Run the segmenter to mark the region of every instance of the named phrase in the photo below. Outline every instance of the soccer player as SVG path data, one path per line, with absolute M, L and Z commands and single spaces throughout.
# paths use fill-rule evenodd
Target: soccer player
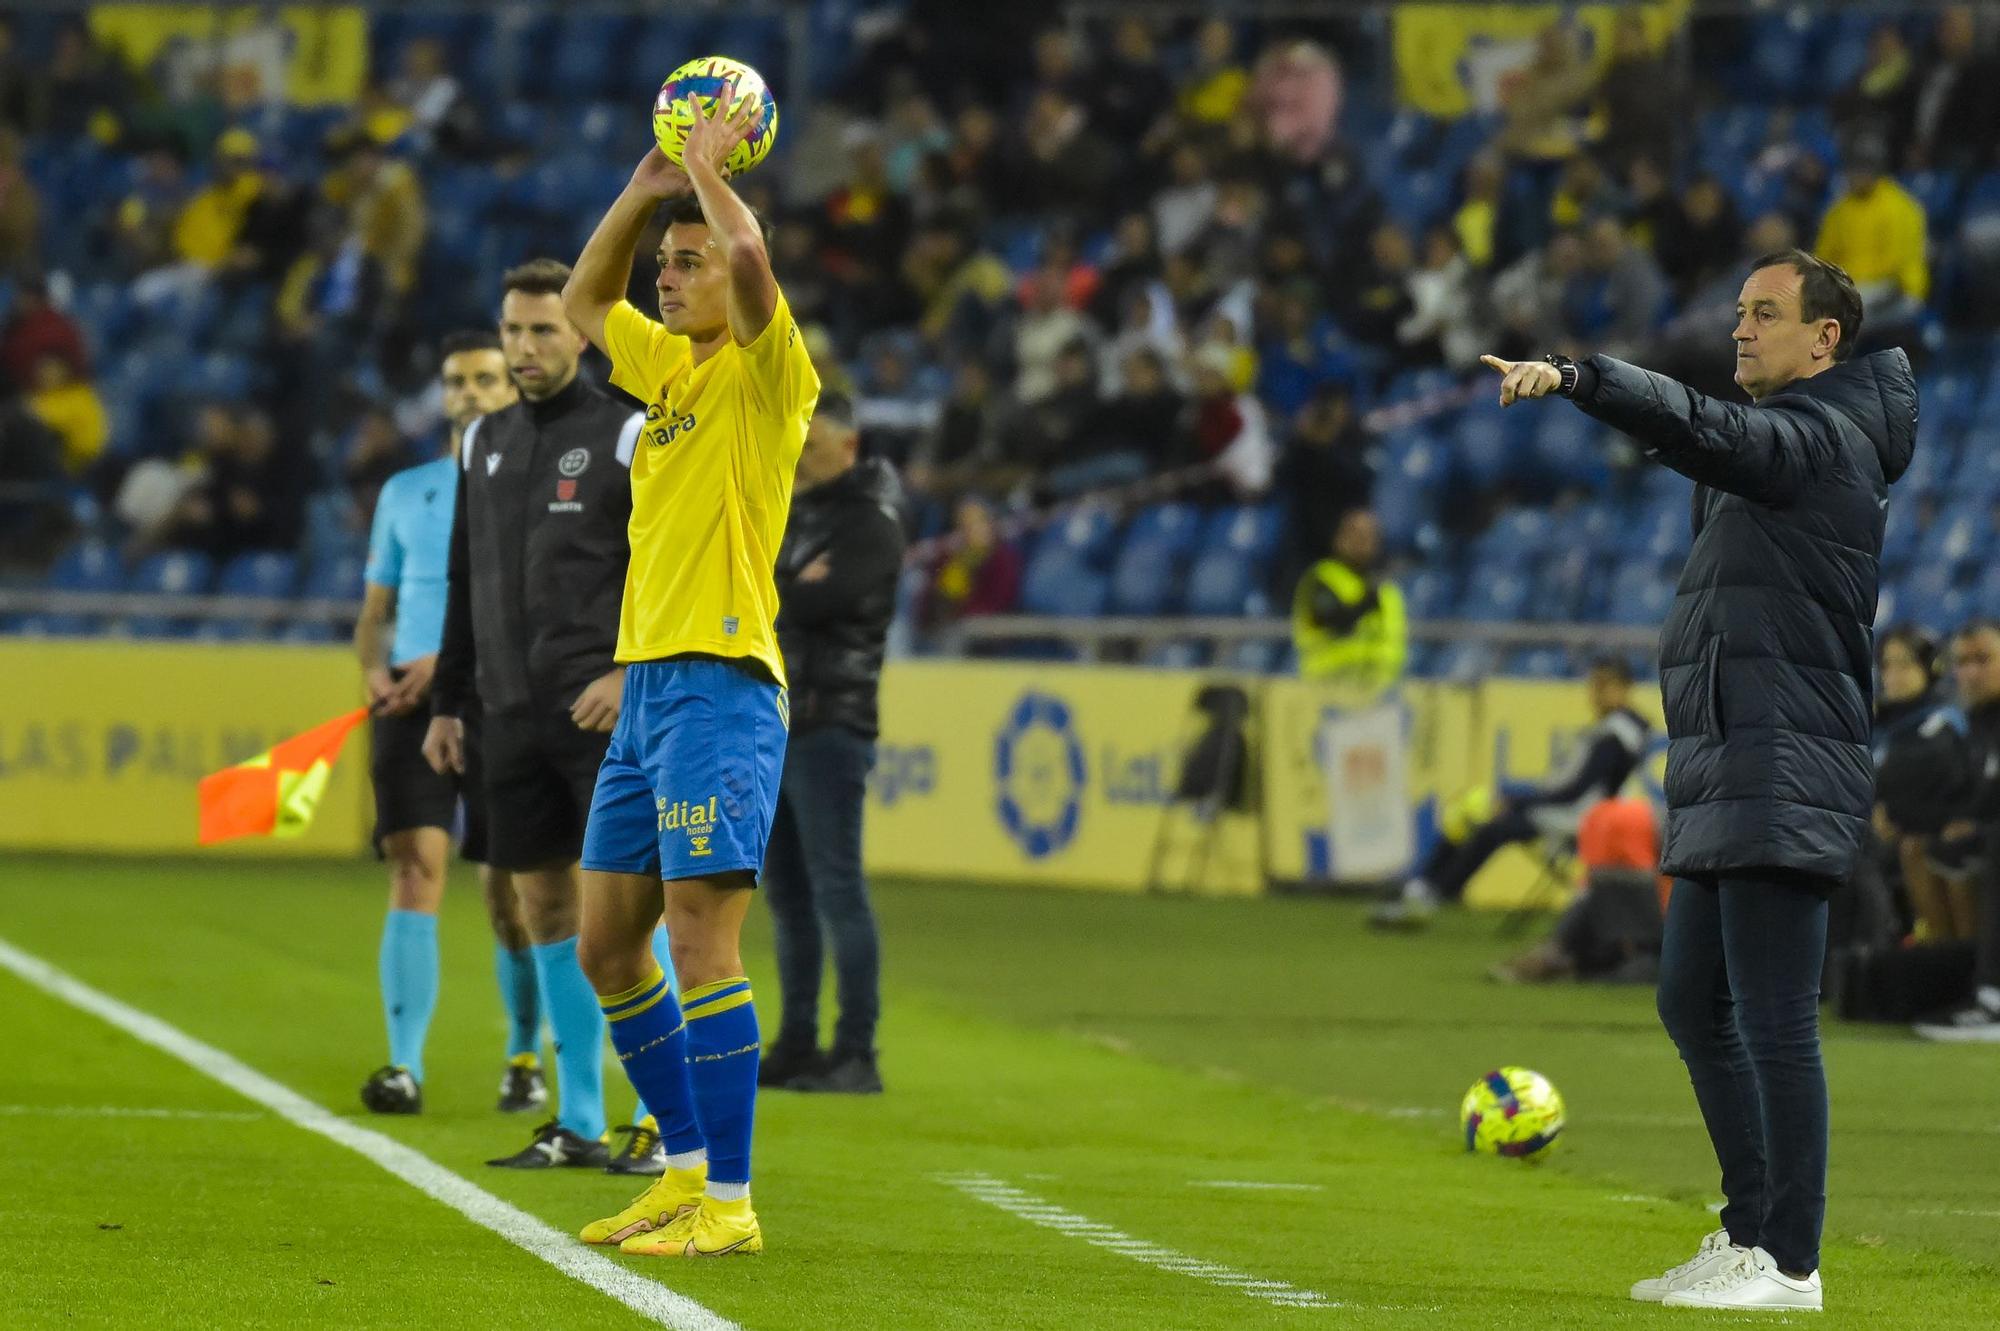
M 464 771 L 465 718 L 476 694 L 481 716 L 489 862 L 513 873 L 541 995 L 555 1041 L 559 1109 L 521 1151 L 488 1162 L 511 1168 L 602 1167 L 618 1173 L 658 1173 L 665 1161 L 648 1120 L 636 1124 L 617 1160 L 609 1156 L 602 1086 L 603 1015 L 577 961 L 577 865 L 592 788 L 624 692 L 623 667 L 612 661 L 628 552 L 625 524 L 632 504 L 625 470 L 644 420 L 578 377 L 583 339 L 565 315 L 560 297 L 568 266 L 542 258 L 505 274 L 499 337 L 522 400 L 471 423 L 461 440 L 443 635 L 432 687 L 432 713 L 423 753 L 437 771 Z
M 669 1165 L 662 1179 L 622 1212 L 585 1227 L 582 1238 L 640 1254 L 703 1256 L 761 1252 L 764 1243 L 749 1197 L 751 1132 L 761 1040 L 738 940 L 773 821 L 785 751 L 788 701 L 777 638 L 774 566 L 820 381 L 771 270 L 762 222 L 726 183 L 721 165 L 751 127 L 755 104 L 726 85 L 717 117 L 695 116 L 680 170 L 657 150 L 648 154 L 589 241 L 564 296 L 571 317 L 612 360 L 614 382 L 649 403 L 646 427 L 632 464 L 632 556 L 623 599 L 617 659 L 627 667 L 625 705 L 598 781 L 584 849 L 582 960 L 610 1021 L 613 1042 L 641 1099 L 657 1113 Z M 669 223 L 658 250 L 657 323 L 623 300 L 637 243 L 664 199 Z M 646 941 L 663 907 L 684 995 L 677 1002 Z
M 449 432 L 444 456 L 391 476 L 379 497 L 372 526 L 364 603 L 354 634 L 372 712 L 371 774 L 376 800 L 376 844 L 389 869 L 391 901 L 380 949 L 379 973 L 390 1048 L 390 1063 L 369 1077 L 360 1094 L 365 1105 L 377 1113 L 420 1113 L 422 1106 L 423 1050 L 439 987 L 437 914 L 445 883 L 449 835 L 462 794 L 465 798 L 462 857 L 478 864 L 496 944 L 497 972 L 510 1033 L 498 1107 L 505 1113 L 538 1108 L 547 1100 L 538 1060 L 539 998 L 528 943 L 509 873 L 485 865 L 486 819 L 479 790 L 476 728 L 468 726 L 467 775 L 463 781 L 431 770 L 421 752 L 429 717 L 429 693 L 443 627 L 447 561 L 458 479 L 457 454 L 462 434 L 477 417 L 510 405 L 517 397 L 497 336 L 487 331 L 453 333 L 442 343 L 441 377 Z

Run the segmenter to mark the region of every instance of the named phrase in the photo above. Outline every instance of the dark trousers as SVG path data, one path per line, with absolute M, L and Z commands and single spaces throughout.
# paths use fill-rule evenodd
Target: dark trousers
M 1534 839 L 1539 833 L 1523 811 L 1511 809 L 1473 829 L 1462 842 L 1440 841 L 1424 865 L 1421 876 L 1445 900 L 1461 899 L 1469 881 L 1494 853 L 1506 845 Z
M 1736 1244 L 1763 1246 L 1787 1272 L 1816 1271 L 1824 1214 L 1828 1143 L 1828 1097 L 1819 1044 L 1818 1007 L 1828 913 L 1827 898 L 1804 885 L 1726 876 L 1713 885 L 1681 880 L 1674 884 L 1665 925 L 1657 999 L 1660 1016 L 1686 1064 L 1721 1170 L 1725 1204 L 1721 1221 Z
M 780 1043 L 803 1048 L 817 1044 L 819 995 L 826 938 L 831 938 L 839 1007 L 834 1043 L 837 1052 L 873 1051 L 879 1011 L 879 939 L 861 863 L 863 808 L 867 777 L 876 756 L 873 742 L 841 726 L 826 726 L 792 736 L 787 747 L 778 806 L 761 879 L 775 924 L 775 947 L 782 993 Z

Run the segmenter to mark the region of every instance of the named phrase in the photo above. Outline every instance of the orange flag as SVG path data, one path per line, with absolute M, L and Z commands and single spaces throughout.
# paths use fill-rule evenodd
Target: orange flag
M 309 826 L 330 779 L 332 768 L 350 731 L 366 719 L 369 711 L 363 706 L 279 743 L 264 754 L 204 777 L 198 785 L 199 844 L 208 845 L 243 836 L 268 835 L 287 837 L 302 835 Z

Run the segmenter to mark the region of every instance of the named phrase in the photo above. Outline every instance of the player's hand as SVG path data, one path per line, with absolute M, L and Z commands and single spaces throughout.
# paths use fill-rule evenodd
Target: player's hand
M 621 709 L 625 667 L 619 666 L 587 685 L 571 709 L 572 720 L 582 730 L 607 734 L 614 729 Z
M 396 691 L 396 679 L 386 667 L 377 667 L 367 670 L 364 677 L 369 710 L 374 713 L 387 714 Z
M 437 655 L 433 653 L 412 660 L 405 665 L 389 702 L 389 714 L 401 715 L 413 710 L 424 700 L 430 689 L 437 661 Z
M 464 772 L 464 724 L 458 717 L 436 716 L 430 723 L 422 748 L 423 755 L 434 771 L 441 775 Z
M 748 95 L 738 96 L 735 79 L 726 80 L 716 101 L 716 114 L 710 117 L 699 98 L 690 101 L 691 122 L 682 156 L 687 163 L 699 162 L 713 168 L 724 178 L 728 177 L 727 161 L 734 149 L 750 135 L 761 109 L 761 99 Z
M 651 197 L 662 199 L 684 195 L 690 192 L 691 184 L 683 168 L 672 162 L 657 145 L 650 149 L 631 175 L 631 185 Z
M 1500 405 L 1508 406 L 1521 399 L 1544 397 L 1560 390 L 1562 374 L 1553 366 L 1543 361 L 1508 361 L 1489 354 L 1480 357 L 1482 363 L 1502 374 Z
M 810 562 L 800 573 L 797 580 L 804 583 L 815 583 L 823 581 L 831 574 L 830 555 L 823 553 Z

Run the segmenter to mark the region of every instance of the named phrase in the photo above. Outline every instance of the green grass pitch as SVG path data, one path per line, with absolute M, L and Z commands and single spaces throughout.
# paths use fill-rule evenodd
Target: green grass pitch
M 864 1100 L 768 1094 L 759 1100 L 756 1193 L 770 1251 L 755 1261 L 625 1263 L 747 1328 L 894 1328 L 1645 1327 L 1703 1317 L 1628 1302 L 1626 1284 L 1682 1259 L 1709 1225 L 1715 1175 L 1683 1072 L 1641 991 L 1497 989 L 1478 977 L 1505 948 L 1488 917 L 1454 918 L 1423 939 L 1368 937 L 1355 907 L 1307 901 L 1150 899 L 909 884 L 877 885 L 885 942 L 884 1097 Z M 0 970 L 6 1069 L 0 1086 L 0 1327 L 614 1327 L 645 1320 L 328 1140 L 307 1132 L 93 1017 Z M 373 960 L 386 890 L 374 865 L 189 865 L 15 857 L 0 865 L 0 938 L 236 1057 L 321 1105 L 376 1128 L 565 1232 L 623 1203 L 632 1188 L 600 1174 L 490 1171 L 480 1161 L 524 1141 L 528 1123 L 492 1112 L 502 1038 L 487 935 L 469 876 L 454 879 L 444 918 L 445 988 L 429 1051 L 428 1111 L 420 1120 L 372 1120 L 356 1101 L 358 1083 L 384 1056 Z M 1827 1042 L 1835 1129 L 1825 1269 L 1828 1327 L 1989 1328 L 2000 1324 L 2000 1050 L 1923 1047 L 1896 1030 L 1837 1028 Z M 1566 1093 L 1571 1125 L 1557 1158 L 1541 1168 L 1463 1154 L 1453 1115 L 1466 1085 L 1502 1062 L 1539 1068 Z M 768 1029 L 778 998 L 761 907 L 747 946 Z M 1220 1268 L 1322 1296 L 1323 1306 L 1277 1304 L 1215 1277 Z M 983 1201 L 1005 1185 L 1031 1218 Z M 612 1074 L 614 1116 L 631 1102 Z

